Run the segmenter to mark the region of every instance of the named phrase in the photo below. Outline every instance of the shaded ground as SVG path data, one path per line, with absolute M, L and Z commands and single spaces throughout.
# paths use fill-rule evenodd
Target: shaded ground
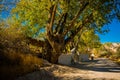
M 63 78 L 61 79 L 66 80 L 79 80 L 84 79 L 89 80 L 87 79 L 98 80 L 120 80 L 120 66 L 116 64 L 110 60 L 104 58 L 101 58 L 97 59 L 93 61 L 84 62 L 75 64 L 75 65 L 70 66 L 70 68 L 74 69 L 73 70 L 69 70 L 69 67 L 68 70 L 66 72 L 62 73 Z
M 93 61 L 84 62 L 75 64 L 75 65 L 68 66 L 60 65 L 52 65 L 51 67 L 47 67 L 42 69 L 40 69 L 40 73 L 38 72 L 31 73 L 26 76 L 26 79 L 25 78 L 24 76 L 24 79 L 22 78 L 17 80 L 31 80 L 35 79 L 33 80 L 120 80 L 120 66 L 116 64 L 110 60 L 103 58 L 99 58 Z M 48 76 L 50 77 L 48 79 L 46 75 L 47 75 L 50 74 L 52 74 Z M 41 74 L 41 70 L 42 72 L 45 75 L 42 75 Z M 51 77 L 54 75 L 56 77 Z M 37 77 L 34 76 L 37 75 L 38 75 L 39 76 L 35 76 Z M 46 72 L 47 70 L 47 74 Z M 37 74 L 39 74 L 41 75 L 39 75 Z
M 93 61 L 84 62 L 78 63 L 77 64 L 72 66 L 73 67 L 74 67 L 85 70 L 89 70 L 103 72 L 116 72 L 117 73 L 118 72 L 119 74 L 120 70 L 120 65 L 119 65 L 108 59 L 104 58 L 99 58 Z

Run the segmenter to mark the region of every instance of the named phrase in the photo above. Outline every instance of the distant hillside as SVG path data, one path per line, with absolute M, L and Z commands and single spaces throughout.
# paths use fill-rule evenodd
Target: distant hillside
M 101 57 L 106 57 L 115 61 L 119 64 L 120 64 L 120 43 L 105 43 L 105 45 L 104 43 L 98 51 L 99 53 L 97 54 Z
M 112 52 L 116 53 L 118 50 L 119 47 L 120 49 L 120 43 L 106 43 L 102 45 L 104 46 L 104 48 L 110 51 L 111 52 Z

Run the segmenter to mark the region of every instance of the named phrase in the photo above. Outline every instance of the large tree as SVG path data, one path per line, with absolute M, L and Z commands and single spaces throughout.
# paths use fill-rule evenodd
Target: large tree
M 34 38 L 39 38 L 39 35 L 43 34 L 47 35 L 42 38 L 42 40 L 40 37 L 41 42 L 43 42 L 46 48 L 45 47 L 47 56 L 49 57 L 48 60 L 53 63 L 56 63 L 59 56 L 60 55 L 67 44 L 74 39 L 75 36 L 85 27 L 89 30 L 90 28 L 94 29 L 94 31 L 98 31 L 101 32 L 102 30 L 103 25 L 110 23 L 113 18 L 119 18 L 120 16 L 120 1 L 118 0 L 20 0 L 20 1 L 13 10 L 14 16 L 12 17 L 16 17 L 16 21 L 17 20 L 20 22 L 24 29 L 27 36 Z

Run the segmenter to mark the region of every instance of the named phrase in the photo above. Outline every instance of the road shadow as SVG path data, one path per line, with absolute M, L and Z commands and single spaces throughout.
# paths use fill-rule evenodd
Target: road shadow
M 99 59 L 95 59 L 97 60 L 91 60 L 77 63 L 73 64 L 75 65 L 70 65 L 70 67 L 72 67 L 84 70 L 88 70 L 102 72 L 111 72 L 120 73 L 120 66 L 119 65 L 115 65 L 115 62 L 113 65 L 111 62 L 107 62 L 107 60 L 101 59 L 103 60 Z

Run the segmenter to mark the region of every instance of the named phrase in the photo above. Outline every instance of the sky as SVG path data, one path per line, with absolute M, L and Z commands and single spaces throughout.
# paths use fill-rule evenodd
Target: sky
M 110 27 L 108 28 L 111 30 L 107 33 L 103 35 L 101 34 L 99 34 L 100 40 L 102 43 L 109 42 L 116 43 L 120 43 L 120 21 L 119 21 L 115 19 L 109 24 L 104 26 Z

